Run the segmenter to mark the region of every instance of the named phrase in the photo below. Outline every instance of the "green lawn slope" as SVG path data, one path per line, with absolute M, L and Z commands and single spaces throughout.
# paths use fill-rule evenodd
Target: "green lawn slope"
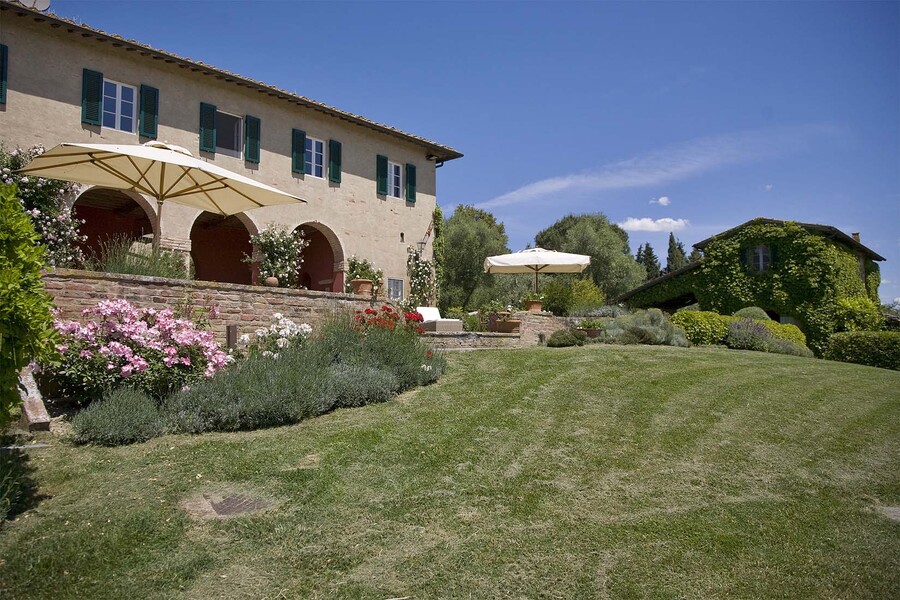
M 452 356 L 450 371 L 440 382 L 386 404 L 339 411 L 290 427 L 245 433 L 163 437 L 144 444 L 119 448 L 74 447 L 53 437 L 52 447 L 29 452 L 43 501 L 0 530 L 0 598 L 397 598 L 896 598 L 900 592 L 900 523 L 886 516 L 900 502 L 900 373 L 856 365 L 725 349 L 591 346 L 583 348 L 472 352 Z M 186 500 L 231 490 L 274 503 L 268 512 L 223 520 L 191 518 L 182 508 Z

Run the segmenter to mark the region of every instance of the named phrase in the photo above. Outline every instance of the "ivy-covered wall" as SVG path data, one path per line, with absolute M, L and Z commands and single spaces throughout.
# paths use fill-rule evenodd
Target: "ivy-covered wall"
M 729 315 L 744 307 L 755 306 L 796 319 L 807 335 L 810 347 L 818 353 L 822 352 L 831 333 L 853 327 L 838 301 L 852 298 L 861 311 L 878 313 L 879 266 L 867 257 L 864 263 L 866 279 L 861 280 L 858 254 L 853 250 L 794 224 L 753 223 L 724 238 L 713 240 L 706 246 L 702 265 L 698 268 L 636 294 L 627 303 L 635 307 L 654 306 L 692 290 L 702 309 Z M 758 245 L 770 246 L 772 260 L 771 268 L 763 272 L 752 272 L 742 259 L 742 250 Z

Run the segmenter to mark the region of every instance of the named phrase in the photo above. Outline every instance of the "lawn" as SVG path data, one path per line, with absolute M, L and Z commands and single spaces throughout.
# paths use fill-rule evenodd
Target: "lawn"
M 228 597 L 275 598 L 761 598 L 896 598 L 900 592 L 900 523 L 885 516 L 886 507 L 900 506 L 900 373 L 855 365 L 769 354 L 713 349 L 592 346 L 583 348 L 472 352 L 452 356 L 449 373 L 438 383 L 385 404 L 342 410 L 292 426 L 246 433 L 168 436 L 135 446 L 116 448 L 76 447 L 52 437 L 50 448 L 30 450 L 34 476 L 45 499 L 0 530 L 0 598 Z M 185 513 L 184 502 L 231 491 L 270 502 L 269 511 L 227 519 L 198 519 Z

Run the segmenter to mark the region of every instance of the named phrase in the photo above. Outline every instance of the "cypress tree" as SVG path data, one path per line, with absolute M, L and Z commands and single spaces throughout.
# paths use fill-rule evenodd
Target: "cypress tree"
M 645 244 L 643 256 L 644 261 L 643 263 L 647 271 L 649 280 L 658 277 L 662 274 L 661 265 L 655 252 L 649 242 Z
M 673 232 L 670 232 L 668 247 L 666 272 L 670 272 L 679 269 L 687 264 L 687 257 L 682 243 L 676 239 Z

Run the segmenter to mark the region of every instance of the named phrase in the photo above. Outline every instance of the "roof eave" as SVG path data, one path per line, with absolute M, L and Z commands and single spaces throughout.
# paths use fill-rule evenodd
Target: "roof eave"
M 78 23 L 51 13 L 42 13 L 7 0 L 0 0 L 0 12 L 9 10 L 20 17 L 30 16 L 37 22 L 47 21 L 54 28 L 66 27 L 72 32 L 80 32 L 83 38 L 96 37 L 98 41 L 109 42 L 115 47 L 121 47 L 128 51 L 135 51 L 145 56 L 216 77 L 218 79 L 252 89 L 270 96 L 297 104 L 420 146 L 425 148 L 427 156 L 432 156 L 436 162 L 445 162 L 463 157 L 463 154 L 452 148 L 397 129 L 275 87 L 196 61 L 185 58 Z

